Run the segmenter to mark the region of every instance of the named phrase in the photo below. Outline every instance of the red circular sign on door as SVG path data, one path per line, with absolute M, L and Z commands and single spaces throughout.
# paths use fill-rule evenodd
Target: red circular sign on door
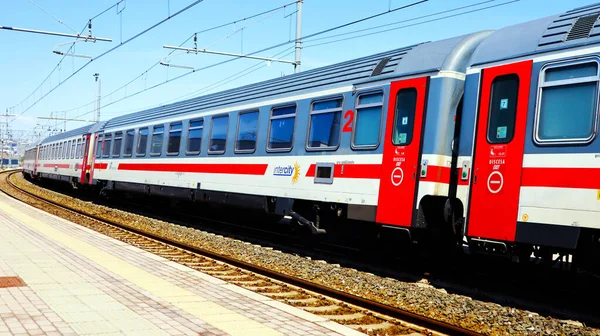
M 397 167 L 392 171 L 391 176 L 391 181 L 394 186 L 398 186 L 402 183 L 404 174 L 402 168 L 398 167 Z
M 494 171 L 489 175 L 487 183 L 488 189 L 491 193 L 495 194 L 499 192 L 502 189 L 504 180 L 503 179 L 503 175 L 498 171 Z

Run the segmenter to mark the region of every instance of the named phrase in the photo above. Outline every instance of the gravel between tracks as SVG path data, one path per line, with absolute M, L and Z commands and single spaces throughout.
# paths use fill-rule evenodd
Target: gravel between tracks
M 150 233 L 160 232 L 165 237 L 184 243 L 228 256 L 233 256 L 239 260 L 262 266 L 359 296 L 370 299 L 488 335 L 600 335 L 600 330 L 587 327 L 582 327 L 553 318 L 541 316 L 535 313 L 492 303 L 475 300 L 465 296 L 447 293 L 442 290 L 418 283 L 408 283 L 363 272 L 320 262 L 242 242 L 237 240 L 208 233 L 198 230 L 144 217 L 79 200 L 33 185 L 18 174 L 13 180 L 22 188 L 42 197 L 70 205 L 89 214 L 100 215 L 104 218 L 122 223 Z

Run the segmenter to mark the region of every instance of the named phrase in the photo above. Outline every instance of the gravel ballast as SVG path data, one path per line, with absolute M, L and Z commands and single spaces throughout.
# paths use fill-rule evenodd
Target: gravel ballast
M 554 318 L 541 316 L 536 313 L 473 299 L 466 296 L 447 293 L 443 290 L 419 283 L 410 283 L 321 262 L 246 243 L 199 230 L 137 215 L 84 201 L 41 188 L 25 180 L 20 173 L 12 180 L 20 187 L 41 197 L 68 205 L 91 215 L 100 215 L 108 220 L 115 221 L 152 234 L 160 233 L 163 237 L 182 243 L 277 271 L 382 303 L 488 335 L 600 335 L 600 330 L 581 326 Z

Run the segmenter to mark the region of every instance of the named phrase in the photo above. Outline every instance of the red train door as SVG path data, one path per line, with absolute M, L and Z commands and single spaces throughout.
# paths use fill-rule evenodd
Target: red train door
M 479 113 L 477 118 L 475 150 L 468 219 L 467 235 L 503 241 L 514 241 L 516 230 L 526 127 L 532 60 L 484 69 L 480 95 Z
M 412 223 L 415 204 L 415 198 L 417 194 L 417 180 L 420 163 L 421 143 L 424 121 L 425 105 L 428 82 L 428 77 L 398 81 L 391 83 L 388 110 L 383 145 L 383 154 L 376 220 L 380 223 L 409 227 Z

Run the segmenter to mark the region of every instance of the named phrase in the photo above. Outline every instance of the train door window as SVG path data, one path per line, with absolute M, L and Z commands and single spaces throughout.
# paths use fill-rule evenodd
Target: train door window
M 221 154 L 225 153 L 227 136 L 228 127 L 228 123 L 229 115 L 222 115 L 224 116 L 213 117 L 211 124 L 211 132 L 208 153 L 211 154 Z
M 517 104 L 517 100 L 519 84 L 519 79 L 516 73 L 498 77 L 493 80 L 491 88 L 490 105 L 487 135 L 487 139 L 490 144 L 501 144 L 508 143 L 513 140 L 516 118 Z
M 81 139 L 77 139 L 76 148 L 76 158 L 79 159 L 81 158 Z
M 258 128 L 258 123 L 259 111 L 253 111 L 251 112 L 244 112 L 239 114 L 238 126 L 237 131 L 237 137 L 235 145 L 235 153 L 251 153 L 255 151 Z
M 392 143 L 395 145 L 409 145 L 412 141 L 414 125 L 414 121 L 417 104 L 417 91 L 414 87 L 405 89 L 399 90 L 396 96 L 396 102 L 394 120 L 392 135 Z
M 178 155 L 180 150 L 181 137 L 182 133 L 182 125 L 181 121 L 176 123 L 172 123 L 170 126 L 168 142 L 167 149 L 167 155 Z
M 186 155 L 196 155 L 200 153 L 201 149 L 201 144 L 203 132 L 203 119 L 189 120 L 188 135 L 186 147 Z
M 72 140 L 71 149 L 71 154 L 70 158 L 72 159 L 75 159 L 76 157 L 76 148 L 77 140 Z
M 598 108 L 598 87 L 599 77 L 598 70 L 599 66 L 596 60 L 584 60 L 574 63 L 552 65 L 543 68 L 540 75 L 538 110 L 536 114 L 536 142 L 541 144 L 564 143 L 589 143 L 594 137 L 596 132 Z
M 83 138 L 81 142 L 82 144 L 80 154 L 80 158 L 84 158 L 82 157 L 84 156 L 87 143 L 87 139 L 85 138 Z
M 110 133 L 105 133 L 104 136 L 104 142 L 102 154 L 102 157 L 107 158 L 105 157 L 109 157 L 111 148 L 112 136 L 112 134 Z
M 334 99 L 312 102 L 309 124 L 309 132 L 307 142 L 307 150 L 334 150 L 338 147 L 340 138 L 340 123 L 342 112 L 342 98 Z
M 368 93 L 359 95 L 357 99 L 356 110 L 356 118 L 353 130 L 354 131 L 352 144 L 352 148 L 357 149 L 366 149 L 378 147 L 380 137 L 383 106 L 383 92 L 376 92 L 374 93 Z
M 150 154 L 154 156 L 159 155 L 162 153 L 163 142 L 164 138 L 164 128 L 163 124 L 158 126 L 154 126 L 153 129 L 152 137 L 151 142 L 151 149 Z
M 267 151 L 287 151 L 292 150 L 295 125 L 296 109 L 296 105 L 280 107 L 272 109 L 268 134 Z
M 125 145 L 123 153 L 125 157 L 129 157 L 132 155 L 133 147 L 134 140 L 135 130 L 131 129 L 126 131 L 125 136 Z
M 122 131 L 118 131 L 120 132 L 115 132 L 113 148 L 112 155 L 112 157 L 119 157 L 120 155 L 122 144 Z
M 96 158 L 100 158 L 102 153 L 103 141 L 103 136 L 104 135 L 100 134 L 97 139 L 96 148 Z
M 146 155 L 146 151 L 149 131 L 147 127 L 143 128 L 140 128 L 138 132 L 138 139 L 136 151 L 137 156 L 144 156 Z

